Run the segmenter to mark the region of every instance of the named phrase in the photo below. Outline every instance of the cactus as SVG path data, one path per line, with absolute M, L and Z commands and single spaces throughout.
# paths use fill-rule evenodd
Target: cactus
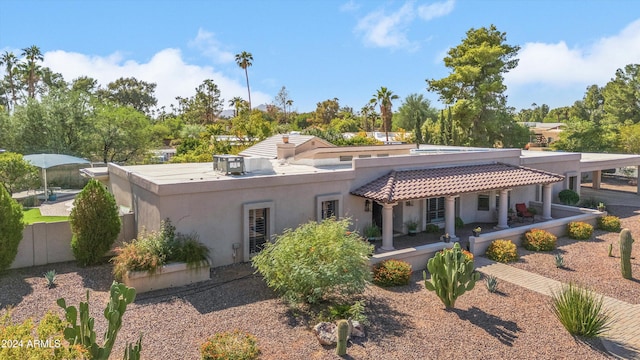
M 623 278 L 628 279 L 632 279 L 631 257 L 633 238 L 632 238 L 630 230 L 624 228 L 620 233 L 620 250 L 621 266 L 621 270 Z
M 608 255 L 609 257 L 613 257 L 612 251 L 613 249 L 613 244 L 609 244 L 608 247 Z
M 94 318 L 89 317 L 89 291 L 87 291 L 87 302 L 80 302 L 79 307 L 80 322 L 77 324 L 78 316 L 78 311 L 75 306 L 67 306 L 64 298 L 57 299 L 57 304 L 65 311 L 68 324 L 63 333 L 66 340 L 72 345 L 81 345 L 89 351 L 92 359 L 99 360 L 107 360 L 109 357 L 119 331 L 122 325 L 122 318 L 127 306 L 135 300 L 136 292 L 134 288 L 127 287 L 126 285 L 115 282 L 111 285 L 110 294 L 110 300 L 104 311 L 104 315 L 108 322 L 108 327 L 104 337 L 105 342 L 102 348 L 96 342 L 96 334 L 94 330 Z M 127 357 L 133 359 L 139 358 L 139 352 L 141 349 L 141 337 L 136 346 L 127 345 Z
M 462 252 L 459 243 L 456 243 L 451 251 L 439 252 L 432 258 L 428 260 L 427 268 L 431 276 L 430 281 L 426 279 L 426 272 L 422 272 L 426 289 L 430 291 L 435 291 L 437 295 L 442 301 L 447 309 L 455 307 L 455 303 L 456 299 L 467 291 L 472 290 L 476 281 L 480 279 L 480 274 L 474 271 L 474 264 L 473 260 L 469 260 Z
M 562 255 L 563 254 L 556 254 L 555 257 L 555 264 L 557 268 L 564 268 L 565 264 L 564 259 Z
M 340 356 L 346 355 L 347 349 L 347 342 L 350 328 L 347 320 L 340 320 L 337 324 L 337 341 L 336 354 Z

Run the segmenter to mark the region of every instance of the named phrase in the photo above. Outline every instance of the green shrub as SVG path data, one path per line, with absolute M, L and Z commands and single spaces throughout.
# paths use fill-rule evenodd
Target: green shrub
M 319 314 L 318 320 L 321 321 L 331 322 L 342 319 L 346 319 L 360 322 L 362 324 L 370 324 L 365 313 L 365 306 L 364 301 L 356 301 L 352 304 L 347 303 L 345 304 L 337 304 L 329 305 L 326 310 Z
M 257 343 L 257 339 L 250 333 L 235 330 L 231 332 L 216 333 L 213 337 L 207 339 L 200 347 L 200 352 L 203 360 L 248 360 L 257 359 L 260 352 Z
M 404 261 L 392 259 L 389 259 L 377 264 L 373 268 L 373 283 L 379 286 L 386 287 L 407 285 L 409 283 L 412 271 L 412 268 L 410 264 Z
M 369 224 L 364 227 L 363 232 L 363 236 L 368 239 L 371 238 L 377 238 L 381 236 L 381 229 L 375 224 Z
M 266 243 L 265 248 L 252 259 L 253 264 L 264 278 L 268 286 L 277 291 L 286 299 L 292 302 L 300 302 L 315 303 L 330 295 L 338 294 L 343 295 L 355 294 L 363 292 L 367 283 L 372 278 L 368 259 L 374 248 L 357 234 L 349 231 L 350 219 L 327 219 L 319 223 L 312 221 L 300 226 L 295 230 L 289 229 L 277 237 L 274 243 Z
M 24 227 L 22 207 L 13 199 L 2 184 L 0 184 L 0 272 L 8 268 L 14 261 L 18 251 L 18 245 L 22 239 Z
M 593 233 L 593 226 L 587 223 L 583 222 L 570 222 L 567 227 L 568 236 L 573 239 L 580 240 L 586 240 L 590 239 Z
M 426 233 L 438 233 L 440 230 L 439 226 L 435 224 L 431 224 L 431 223 L 426 225 L 425 230 Z
M 599 218 L 598 219 L 598 228 L 605 231 L 616 232 L 620 232 L 621 230 L 621 223 L 619 218 L 615 216 L 611 215 L 606 215 L 608 216 L 603 216 Z
M 523 245 L 527 250 L 534 251 L 550 251 L 556 248 L 557 237 L 551 233 L 545 230 L 537 229 L 533 229 L 523 234 Z
M 455 229 L 462 229 L 464 226 L 465 225 L 463 220 L 459 217 L 456 217 L 455 220 Z
M 209 250 L 207 246 L 198 241 L 198 235 L 194 233 L 186 235 L 177 232 L 168 218 L 162 222 L 159 230 L 154 232 L 143 232 L 134 240 L 116 249 L 117 255 L 111 260 L 114 265 L 113 272 L 115 279 L 121 282 L 128 271 L 147 271 L 154 274 L 157 269 L 168 263 L 175 262 L 186 262 L 189 267 L 197 266 L 208 262 Z
M 574 191 L 569 189 L 566 189 L 559 192 L 558 197 L 562 204 L 569 205 L 573 205 L 578 204 L 580 198 L 578 193 Z
M 611 315 L 603 309 L 603 297 L 583 288 L 570 283 L 564 286 L 558 292 L 553 292 L 551 303 L 553 313 L 563 325 L 568 330 L 570 334 L 587 337 L 595 337 L 600 335 L 609 329 L 611 324 Z
M 510 240 L 506 240 L 500 239 L 493 241 L 486 251 L 486 256 L 490 259 L 497 262 L 506 263 L 515 261 L 518 259 L 517 246 Z
M 92 178 L 76 198 L 69 218 L 72 234 L 71 247 L 75 258 L 82 267 L 99 263 L 111 248 L 120 231 L 121 223 L 117 206 L 114 198 L 101 183 Z
M 47 312 L 36 327 L 32 319 L 28 319 L 20 323 L 13 323 L 11 319 L 11 311 L 7 311 L 0 318 L 0 338 L 3 342 L 0 348 L 0 359 L 7 360 L 40 359 L 38 360 L 71 359 L 82 359 L 87 358 L 89 354 L 83 346 L 79 345 L 75 345 L 71 346 L 64 338 L 63 333 L 65 326 L 62 320 L 52 311 Z M 28 346 L 29 342 L 33 343 L 35 339 L 48 346 Z

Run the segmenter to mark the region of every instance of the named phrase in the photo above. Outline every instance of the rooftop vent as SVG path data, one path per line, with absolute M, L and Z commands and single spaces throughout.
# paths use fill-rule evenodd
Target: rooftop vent
M 244 158 L 240 156 L 230 155 L 213 155 L 213 169 L 216 171 L 222 172 L 226 175 L 232 174 L 239 175 L 245 173 L 244 162 Z

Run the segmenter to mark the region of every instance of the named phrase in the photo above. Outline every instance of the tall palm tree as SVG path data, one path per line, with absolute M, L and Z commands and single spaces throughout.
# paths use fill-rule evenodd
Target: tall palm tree
M 392 101 L 398 99 L 399 97 L 385 87 L 384 86 L 379 89 L 370 101 L 371 104 L 378 105 L 380 106 L 380 110 L 381 116 L 383 123 L 384 130 L 386 134 L 386 141 L 389 141 L 389 130 L 392 124 Z
M 37 82 L 40 80 L 41 74 L 41 67 L 37 63 L 37 61 L 43 61 L 43 56 L 40 50 L 36 45 L 32 45 L 31 47 L 22 49 L 22 56 L 25 56 L 26 62 L 20 65 L 22 73 L 25 79 L 27 86 L 27 96 L 30 98 L 35 98 L 36 86 Z
M 248 93 L 248 97 L 249 109 L 252 109 L 251 104 L 251 100 L 250 91 L 247 68 L 252 65 L 253 57 L 251 53 L 244 51 L 243 52 L 235 55 L 235 59 L 237 64 L 240 68 L 244 69 L 246 78 Z
M 5 80 L 8 86 L 10 95 L 11 93 L 11 99 L 7 99 L 7 103 L 10 104 L 10 108 L 14 108 L 17 102 L 17 93 L 16 74 L 18 59 L 13 52 L 5 51 L 0 58 L 0 66 L 4 64 L 6 73 Z

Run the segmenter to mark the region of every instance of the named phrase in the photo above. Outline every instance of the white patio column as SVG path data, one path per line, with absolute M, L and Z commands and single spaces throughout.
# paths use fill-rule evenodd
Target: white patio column
M 500 202 L 499 206 L 498 219 L 498 223 L 496 227 L 498 229 L 505 229 L 509 228 L 508 223 L 508 195 L 509 189 L 500 189 L 500 196 L 499 200 Z
M 452 241 L 458 240 L 458 238 L 455 234 L 455 200 L 456 196 L 445 196 L 445 233 L 449 234 Z
M 398 203 L 382 203 L 382 226 L 383 230 L 382 239 L 382 245 L 380 249 L 384 251 L 388 251 L 395 250 L 393 246 L 393 207 Z
M 552 193 L 552 189 L 553 185 L 551 184 L 546 184 L 544 185 L 543 186 L 543 195 L 542 212 L 542 216 L 543 220 L 550 220 L 552 219 L 551 215 Z
M 601 171 L 599 170 L 597 170 L 592 172 L 592 187 L 595 191 L 596 190 L 600 189 L 601 185 Z

